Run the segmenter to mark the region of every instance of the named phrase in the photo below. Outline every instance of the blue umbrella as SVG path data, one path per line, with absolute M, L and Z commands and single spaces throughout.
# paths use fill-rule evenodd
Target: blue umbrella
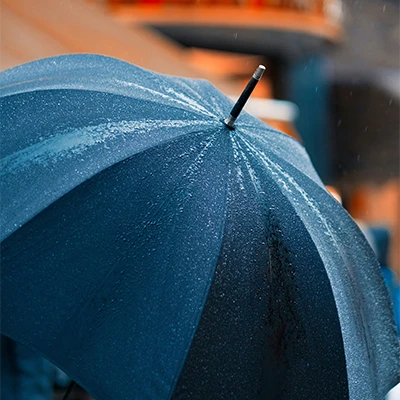
M 370 399 L 382 398 L 398 380 L 400 355 L 389 300 L 374 254 L 348 214 L 325 190 L 301 145 L 245 113 L 239 117 L 233 130 L 223 122 L 233 104 L 208 82 L 159 75 L 114 59 L 91 55 L 70 55 L 37 61 L 1 73 L 1 182 L 2 188 L 1 233 L 2 333 L 34 349 L 59 366 L 98 400 L 187 398 Z

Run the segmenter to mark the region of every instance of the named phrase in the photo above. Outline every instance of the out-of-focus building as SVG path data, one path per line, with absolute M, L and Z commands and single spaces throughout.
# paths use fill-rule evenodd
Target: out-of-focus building
M 332 87 L 332 123 L 334 135 L 332 145 L 335 183 L 340 189 L 346 201 L 348 209 L 353 216 L 361 219 L 371 225 L 384 225 L 389 229 L 391 236 L 391 245 L 389 257 L 389 266 L 398 273 L 396 278 L 400 280 L 400 94 L 400 4 L 397 0 L 344 0 L 345 16 L 343 20 L 346 38 L 342 45 L 330 53 L 330 64 Z

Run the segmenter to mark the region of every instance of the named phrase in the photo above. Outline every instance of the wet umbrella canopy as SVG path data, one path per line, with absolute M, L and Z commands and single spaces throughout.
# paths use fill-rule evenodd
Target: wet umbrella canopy
M 233 104 L 207 82 L 163 76 L 113 59 L 88 54 L 45 59 L 1 73 L 1 176 L 2 194 L 1 227 L 2 333 L 43 353 L 98 399 L 228 399 L 379 399 L 396 383 L 399 373 L 399 352 L 387 292 L 371 249 L 347 213 L 325 190 L 301 145 L 245 113 L 238 118 L 235 130 L 229 130 L 223 122 Z

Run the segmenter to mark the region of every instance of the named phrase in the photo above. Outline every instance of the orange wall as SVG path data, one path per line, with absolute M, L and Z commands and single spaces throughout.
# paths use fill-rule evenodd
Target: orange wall
M 400 280 L 400 182 L 397 178 L 390 181 L 381 185 L 366 184 L 358 187 L 354 192 L 349 205 L 349 211 L 354 218 L 362 220 L 368 224 L 377 225 L 384 225 L 391 230 L 390 266 L 396 273 L 398 281 Z

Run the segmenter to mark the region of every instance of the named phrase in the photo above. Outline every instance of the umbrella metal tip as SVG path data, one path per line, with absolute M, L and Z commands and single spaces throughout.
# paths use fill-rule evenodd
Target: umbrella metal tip
M 263 75 L 266 69 L 267 68 L 263 65 L 259 65 L 253 75 L 253 78 L 259 81 Z
M 230 115 L 225 119 L 223 120 L 224 124 L 231 130 L 234 130 L 234 125 L 236 118 L 232 117 L 232 115 Z

